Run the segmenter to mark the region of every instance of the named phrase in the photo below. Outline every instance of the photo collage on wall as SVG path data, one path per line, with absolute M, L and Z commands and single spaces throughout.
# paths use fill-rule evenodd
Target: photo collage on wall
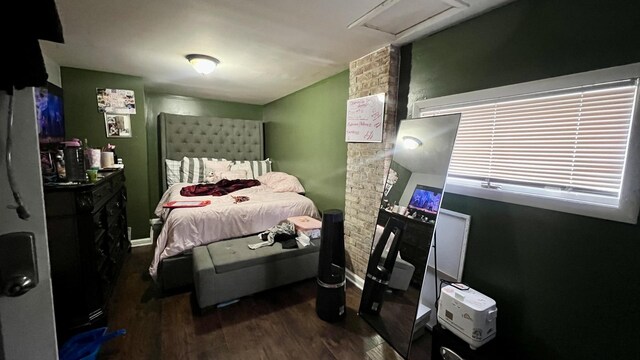
M 130 114 L 136 114 L 135 95 L 133 90 L 97 88 L 96 91 L 98 110 L 100 113 L 104 113 L 105 129 L 107 137 L 111 138 L 118 137 L 132 137 Z

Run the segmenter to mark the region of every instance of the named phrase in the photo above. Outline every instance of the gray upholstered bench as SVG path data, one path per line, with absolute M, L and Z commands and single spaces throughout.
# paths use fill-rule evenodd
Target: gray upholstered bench
M 261 242 L 256 235 L 247 237 L 221 241 L 204 246 L 193 248 L 193 262 L 194 282 L 197 300 L 200 308 L 204 308 L 272 288 L 316 276 L 317 272 L 320 240 L 312 240 L 312 245 L 299 249 L 283 249 L 280 243 L 254 250 L 249 249 L 247 245 Z

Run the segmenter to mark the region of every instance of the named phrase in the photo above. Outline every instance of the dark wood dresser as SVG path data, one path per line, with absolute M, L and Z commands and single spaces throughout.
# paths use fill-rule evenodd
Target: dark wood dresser
M 96 183 L 65 184 L 45 184 L 44 192 L 55 314 L 59 342 L 78 332 L 94 327 L 106 325 L 107 304 L 126 253 L 130 250 L 126 213 L 126 203 L 127 199 L 124 169 L 101 173 Z
M 377 221 L 378 225 L 384 226 L 390 217 L 395 217 L 407 223 L 406 231 L 403 235 L 402 240 L 399 246 L 399 251 L 402 259 L 410 263 L 416 267 L 411 281 L 411 285 L 419 289 L 421 289 L 428 255 L 431 244 L 433 232 L 435 226 L 434 224 L 415 219 L 382 209 L 380 209 Z

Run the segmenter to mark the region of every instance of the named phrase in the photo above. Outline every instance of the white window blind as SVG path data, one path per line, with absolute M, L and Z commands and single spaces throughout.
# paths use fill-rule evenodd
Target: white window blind
M 517 96 L 423 109 L 420 113 L 420 117 L 456 113 L 462 114 L 448 174 L 451 180 L 473 180 L 481 182 L 484 187 L 496 188 L 510 184 L 533 189 L 570 193 L 573 199 L 578 194 L 592 195 L 588 201 L 617 206 L 620 197 L 630 132 L 638 86 L 637 79 L 627 80 Z

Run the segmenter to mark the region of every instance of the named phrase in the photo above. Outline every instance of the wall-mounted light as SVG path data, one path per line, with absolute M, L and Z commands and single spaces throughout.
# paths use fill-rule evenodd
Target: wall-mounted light
M 417 148 L 422 145 L 422 142 L 418 139 L 414 137 L 410 136 L 403 136 L 403 144 L 406 149 L 408 149 L 412 150 Z
M 220 62 L 219 60 L 213 57 L 205 55 L 197 54 L 190 54 L 185 57 L 198 73 L 205 75 L 210 73 L 214 71 L 217 66 Z

